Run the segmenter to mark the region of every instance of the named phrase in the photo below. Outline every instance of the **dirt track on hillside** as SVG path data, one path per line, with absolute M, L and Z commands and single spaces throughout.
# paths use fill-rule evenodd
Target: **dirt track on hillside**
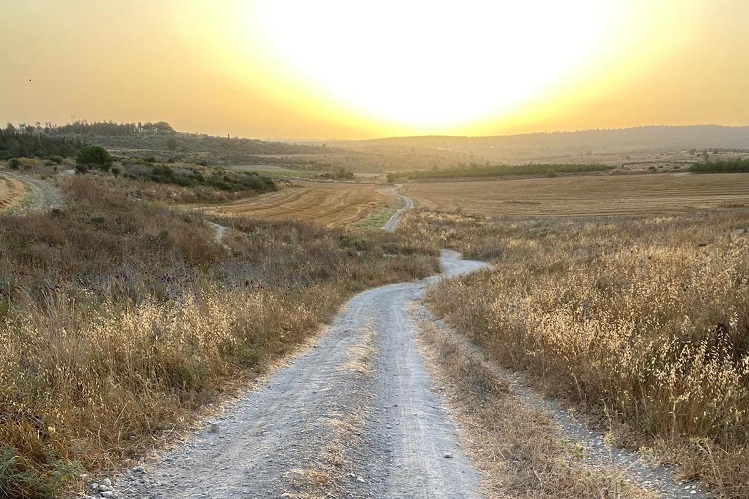
M 388 222 L 383 226 L 383 230 L 387 232 L 394 232 L 406 212 L 414 207 L 414 203 L 412 199 L 398 192 L 400 185 L 387 191 L 390 195 L 401 198 L 404 202 L 404 206 L 394 213 Z
M 24 197 L 23 195 L 17 196 L 13 203 L 9 203 L 7 208 L 15 212 L 46 211 L 55 208 L 60 208 L 64 206 L 64 200 L 61 192 L 58 187 L 49 182 L 24 174 L 6 170 L 0 171 L 0 180 L 4 177 L 10 181 L 23 184 L 25 188 L 28 202 L 26 203 L 21 201 Z M 0 209 L 5 208 L 0 205 Z
M 210 498 L 340 497 L 363 498 L 479 498 L 479 476 L 460 448 L 456 429 L 447 416 L 438 391 L 432 383 L 414 341 L 415 325 L 406 305 L 420 297 L 425 287 L 436 278 L 375 288 L 353 297 L 314 347 L 274 374 L 262 389 L 248 393 L 223 415 L 144 474 L 132 473 L 117 485 L 119 497 L 140 498 Z M 454 252 L 444 252 L 443 263 L 449 276 L 481 268 L 482 263 L 462 260 Z

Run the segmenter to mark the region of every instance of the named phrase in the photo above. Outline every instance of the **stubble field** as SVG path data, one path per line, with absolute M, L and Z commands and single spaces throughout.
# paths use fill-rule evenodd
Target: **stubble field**
M 595 416 L 615 441 L 631 447 L 653 450 L 661 460 L 682 465 L 681 477 L 699 479 L 720 497 L 749 497 L 746 450 L 749 439 L 749 307 L 747 254 L 749 250 L 749 175 L 707 175 L 650 174 L 475 182 L 411 183 L 402 189 L 423 208 L 407 217 L 401 230 L 420 240 L 436 239 L 436 244 L 462 251 L 466 257 L 494 262 L 494 270 L 440 284 L 427 295 L 433 310 L 500 364 L 532 375 L 554 396 L 572 401 L 584 412 Z
M 371 184 L 305 182 L 297 182 L 292 185 L 285 186 L 276 192 L 222 205 L 204 207 L 205 212 L 209 214 L 236 216 L 274 221 L 285 221 L 290 220 L 314 223 L 319 226 L 330 227 L 341 227 L 365 223 L 368 219 L 375 218 L 383 212 L 388 212 L 400 207 L 400 201 L 387 193 L 382 185 Z
M 459 212 L 482 216 L 553 216 L 628 215 L 665 215 L 718 207 L 737 207 L 749 205 L 749 176 L 741 174 L 698 175 L 674 173 L 671 174 L 600 175 L 503 180 L 408 183 L 404 186 L 403 193 L 413 198 L 418 206 L 434 211 Z

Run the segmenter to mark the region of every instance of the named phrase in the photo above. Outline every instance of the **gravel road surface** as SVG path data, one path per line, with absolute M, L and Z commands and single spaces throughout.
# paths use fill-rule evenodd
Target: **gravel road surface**
M 408 210 L 414 208 L 414 203 L 412 199 L 408 197 L 397 192 L 398 187 L 388 190 L 388 193 L 394 196 L 399 197 L 404 201 L 404 207 L 395 212 L 388 222 L 383 226 L 383 230 L 389 232 L 394 232 L 403 216 Z
M 28 203 L 18 204 L 10 207 L 10 210 L 18 212 L 37 211 L 44 211 L 56 208 L 60 208 L 64 207 L 64 200 L 61 191 L 54 185 L 46 181 L 24 174 L 12 171 L 2 170 L 0 175 L 9 178 L 22 182 L 27 190 L 30 199 Z
M 479 475 L 461 450 L 457 436 L 415 344 L 415 326 L 407 309 L 410 302 L 418 299 L 432 279 L 369 289 L 350 300 L 319 342 L 284 368 L 278 370 L 261 390 L 247 393 L 219 419 L 209 422 L 182 447 L 166 455 L 160 463 L 130 472 L 115 486 L 117 497 L 142 498 L 255 498 L 300 497 L 403 498 L 480 498 Z M 481 268 L 481 262 L 460 261 L 456 252 L 444 252 L 443 261 L 449 276 Z

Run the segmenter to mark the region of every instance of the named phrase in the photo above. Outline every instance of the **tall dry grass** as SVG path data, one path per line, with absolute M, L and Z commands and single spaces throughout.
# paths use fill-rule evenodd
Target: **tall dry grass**
M 295 223 L 273 224 L 235 219 L 225 221 L 234 228 L 222 242 L 215 242 L 213 229 L 198 215 L 177 212 L 128 198 L 128 190 L 114 188 L 101 179 L 75 177 L 66 188 L 68 209 L 24 216 L 0 216 L 0 380 L 0 497 L 54 497 L 65 487 L 75 487 L 81 470 L 102 471 L 139 457 L 172 430 L 186 427 L 194 417 L 194 411 L 259 372 L 319 329 L 353 292 L 371 285 L 423 277 L 437 270 L 434 248 L 401 243 L 395 235 L 380 241 L 377 235 L 325 230 Z
M 749 459 L 746 452 L 749 432 L 749 236 L 741 231 L 749 222 L 745 210 L 723 210 L 686 217 L 560 221 L 467 221 L 462 227 L 460 217 L 432 214 L 413 217 L 411 225 L 437 228 L 442 240 L 477 257 L 490 257 L 496 264 L 493 270 L 442 283 L 427 296 L 436 311 L 508 367 L 530 371 L 562 393 L 600 414 L 607 413 L 616 423 L 626 425 L 648 445 L 655 446 L 682 463 L 687 477 L 698 477 L 727 497 L 749 496 Z

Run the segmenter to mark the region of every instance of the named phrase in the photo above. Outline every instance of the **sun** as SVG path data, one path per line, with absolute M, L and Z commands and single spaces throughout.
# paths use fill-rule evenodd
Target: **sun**
M 394 123 L 402 127 L 436 131 L 507 111 L 525 102 L 601 55 L 605 48 L 601 42 L 617 21 L 610 3 L 597 0 L 541 1 L 408 2 L 400 1 L 356 2 L 337 0 L 311 2 L 277 1 L 244 4 L 244 16 L 251 21 L 251 45 L 262 44 L 270 64 L 290 82 L 312 98 L 324 98 L 338 102 L 378 120 Z
M 704 0 L 675 3 L 646 0 L 470 0 L 461 1 L 383 0 L 377 1 L 323 0 L 315 2 L 291 0 L 223 0 L 217 8 L 214 2 L 197 2 L 189 9 L 175 9 L 175 25 L 203 57 L 203 63 L 235 82 L 245 95 L 260 96 L 281 112 L 331 128 L 349 126 L 366 134 L 466 134 L 511 127 L 573 112 L 576 104 L 621 87 L 682 51 L 690 29 L 684 19 L 698 19 L 695 13 Z M 236 112 L 248 112 L 247 107 L 238 106 Z

